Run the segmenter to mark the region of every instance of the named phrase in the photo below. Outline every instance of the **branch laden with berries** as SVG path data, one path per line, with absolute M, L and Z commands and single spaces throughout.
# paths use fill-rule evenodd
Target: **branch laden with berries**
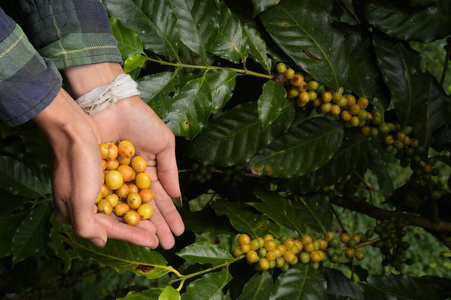
M 142 97 L 171 129 L 177 138 L 177 157 L 184 206 L 179 209 L 186 226 L 186 233 L 177 239 L 175 248 L 169 251 L 150 250 L 111 239 L 102 250 L 68 231 L 58 235 L 61 230 L 56 223 L 52 239 L 65 242 L 57 251 L 70 267 L 75 257 L 85 260 L 93 259 L 118 271 L 129 270 L 137 278 L 144 276 L 152 282 L 142 287 L 137 279 L 125 298 L 214 299 L 312 299 L 345 298 L 350 299 L 403 297 L 411 299 L 440 299 L 449 297 L 451 232 L 450 157 L 450 106 L 451 76 L 447 70 L 451 43 L 451 4 L 446 0 L 422 1 L 405 0 L 395 4 L 384 1 L 257 1 L 175 0 L 161 1 L 103 0 L 124 61 L 124 70 L 136 80 Z M 127 222 L 125 211 L 139 211 L 138 197 L 143 204 L 153 199 L 138 153 L 130 155 L 121 150 L 129 142 L 121 141 L 99 145 L 104 159 L 105 181 L 98 199 L 98 210 Z M 38 191 L 42 184 L 25 181 L 15 171 L 18 165 L 35 178 L 45 178 L 43 171 L 9 152 L 14 146 L 3 147 L 1 160 L 9 177 L 18 182 L 11 193 L 31 200 L 23 206 L 47 219 L 51 208 L 49 190 L 26 194 L 21 186 L 30 185 Z M 10 238 L 12 245 L 10 252 L 24 260 L 27 255 L 14 252 L 23 240 Z M 140 218 L 135 213 L 132 225 Z

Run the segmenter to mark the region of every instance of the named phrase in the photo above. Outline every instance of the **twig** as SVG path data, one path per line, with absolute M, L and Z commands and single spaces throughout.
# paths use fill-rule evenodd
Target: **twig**
M 332 204 L 333 203 L 329 202 L 330 207 L 338 222 L 342 230 L 342 232 L 347 232 L 343 225 L 343 224 L 340 219 L 340 217 L 332 205 Z

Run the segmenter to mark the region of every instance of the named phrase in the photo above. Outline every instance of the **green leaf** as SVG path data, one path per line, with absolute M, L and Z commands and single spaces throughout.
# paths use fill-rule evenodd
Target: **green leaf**
M 180 90 L 179 94 L 174 97 L 174 103 L 171 110 L 165 118 L 163 119 L 172 130 L 176 136 L 182 136 L 189 140 L 193 138 L 204 128 L 211 113 L 212 98 L 211 100 L 211 91 L 205 76 L 203 77 L 191 80 L 184 85 Z
M 261 122 L 263 127 L 265 127 L 273 123 L 275 119 L 277 119 L 281 113 L 286 102 L 286 91 L 284 86 L 274 81 L 270 80 L 263 85 L 263 90 L 258 100 L 258 110 L 259 118 Z
M 337 122 L 324 118 L 317 117 L 308 120 L 295 127 L 291 127 L 287 132 L 278 139 L 273 141 L 268 147 L 263 150 L 261 154 L 256 156 L 251 159 L 250 163 L 259 175 L 265 175 L 273 177 L 286 178 L 300 176 L 316 170 L 325 164 L 336 152 L 339 148 L 343 140 L 344 132 L 341 124 Z
M 270 300 L 283 299 L 297 299 L 301 300 L 306 299 L 327 299 L 327 288 L 323 273 L 319 270 L 315 270 L 308 265 L 302 264 L 297 264 L 292 266 L 278 277 L 269 297 Z
M 205 274 L 203 277 L 192 282 L 187 286 L 187 290 L 182 296 L 182 300 L 216 299 L 225 299 L 222 290 L 227 283 L 233 278 L 225 268 L 219 272 Z
M 234 90 L 236 83 L 237 73 L 231 70 L 227 69 L 219 69 L 215 70 L 212 70 L 207 73 L 206 78 L 211 90 L 212 98 L 212 111 L 215 112 L 219 110 L 224 107 L 227 102 L 233 95 L 232 91 Z
M 379 90 L 378 81 L 380 77 L 380 72 L 377 68 L 375 62 L 375 55 L 372 49 L 372 40 L 366 29 L 356 26 L 349 27 L 345 32 L 346 43 L 350 53 L 352 53 L 353 57 L 359 57 L 356 59 L 350 60 L 350 69 L 346 86 L 360 97 L 374 97 L 378 88 Z
M 168 55 L 178 57 L 178 50 L 179 36 L 176 24 L 176 19 L 170 5 L 169 0 L 155 1 L 127 0 L 103 0 L 104 3 L 110 16 L 117 18 L 126 26 L 137 32 L 141 39 L 145 48 L 154 53 L 162 55 Z
M 12 243 L 13 265 L 37 253 L 47 240 L 49 235 L 49 219 L 51 212 L 50 206 L 47 202 L 47 205 L 40 205 L 31 210 L 15 231 L 14 237 Z
M 420 58 L 418 53 L 411 49 L 409 45 L 403 42 L 390 39 L 379 34 L 375 34 L 373 37 L 374 48 L 377 55 L 377 61 L 379 68 L 382 72 L 384 81 L 391 91 L 391 97 L 398 117 L 402 125 L 412 124 L 416 119 L 422 119 L 426 112 L 427 94 L 423 91 L 427 91 L 428 86 L 427 75 L 422 72 L 420 65 Z
M 386 153 L 385 149 L 378 143 L 372 143 L 371 147 L 367 148 L 369 156 L 369 160 L 368 167 L 373 173 L 376 177 L 379 185 L 379 189 L 389 194 L 393 193 L 394 190 L 393 181 L 388 171 L 392 168 L 392 163 L 398 164 L 398 161 L 393 158 L 390 153 Z
M 215 38 L 219 27 L 218 19 L 219 17 L 219 12 L 217 8 L 216 3 L 212 0 L 197 1 L 193 0 L 170 0 L 172 4 L 172 7 L 177 18 L 177 22 L 176 24 L 179 30 L 181 41 L 193 52 L 200 55 L 203 59 L 205 61 L 207 54 L 207 45 L 211 44 Z
M 141 69 L 144 65 L 146 61 L 146 58 L 140 54 L 136 54 L 129 56 L 124 62 L 124 72 L 128 74 L 132 72 L 134 70 L 138 68 Z
M 120 52 L 123 59 L 125 59 L 132 55 L 137 54 L 144 54 L 143 46 L 142 42 L 138 34 L 133 30 L 122 25 L 121 20 L 114 18 L 110 18 L 109 20 L 111 28 L 112 33 L 118 42 L 118 47 Z
M 321 233 L 325 233 L 332 228 L 333 213 L 330 207 L 329 200 L 325 194 L 321 193 L 317 193 L 303 197 L 298 197 L 294 203 L 295 207 L 299 207 L 302 217 L 304 224 L 316 232 Z
M 153 289 L 146 290 L 139 293 L 134 291 L 130 291 L 126 296 L 122 298 L 118 298 L 118 300 L 159 300 L 159 296 L 162 294 L 163 290 L 162 288 L 151 288 Z
M 279 1 L 275 0 L 252 0 L 253 8 L 253 17 L 254 17 L 260 13 L 273 6 L 278 4 Z
M 285 106 L 279 118 L 272 124 L 263 129 L 257 113 L 257 103 L 254 101 L 239 105 L 232 109 L 228 110 L 222 115 L 216 119 L 210 120 L 207 126 L 193 141 L 190 147 L 188 155 L 192 158 L 200 161 L 205 164 L 212 164 L 226 166 L 246 162 L 284 132 L 292 123 L 294 116 L 294 107 L 292 103 Z
M 12 253 L 12 240 L 18 227 L 23 221 L 27 214 L 27 212 L 20 212 L 22 213 L 12 214 L 5 216 L 0 217 L 0 239 L 2 242 L 0 245 L 0 258 L 8 256 Z
M 157 113 L 160 118 L 165 118 L 173 106 L 174 100 L 169 95 L 176 90 L 175 86 L 177 83 L 176 72 L 163 72 L 159 73 L 145 76 L 137 80 L 138 85 L 138 89 L 140 93 L 141 98 Z
M 230 202 L 224 199 L 220 199 L 214 201 L 212 205 L 216 212 L 218 216 L 224 215 L 228 216 L 232 225 L 237 231 L 242 233 L 246 233 L 250 235 L 254 238 L 261 236 L 261 232 L 267 228 L 266 223 L 266 218 L 262 215 L 246 204 L 242 202 Z
M 365 5 L 365 16 L 372 25 L 392 37 L 399 39 L 411 41 L 419 41 L 425 43 L 431 42 L 445 37 L 451 34 L 451 5 L 450 1 L 443 0 L 437 1 L 429 6 L 414 9 L 395 2 L 383 0 L 377 0 Z
M 248 42 L 250 49 L 249 48 L 250 53 L 257 63 L 258 62 L 269 74 L 271 70 L 271 60 L 268 56 L 268 53 L 271 53 L 271 50 L 267 46 L 265 40 L 261 36 L 257 30 L 249 26 L 247 23 L 244 27 L 246 34 L 248 38 Z
M 336 269 L 324 268 L 324 273 L 327 284 L 327 290 L 329 295 L 348 297 L 349 299 L 363 300 L 364 298 L 363 294 L 359 287 L 351 280 L 345 276 L 342 272 Z
M 1 196 L 0 207 L 0 216 L 7 216 L 9 215 L 17 209 L 18 209 L 28 202 L 30 201 L 30 199 L 18 196 L 13 195 L 2 191 L 0 191 L 1 193 L 0 198 Z
M 231 236 L 237 233 L 231 225 L 227 217 L 218 217 L 215 213 L 211 206 L 206 206 L 202 211 L 192 212 L 188 209 L 180 211 L 182 218 L 187 229 L 191 230 L 195 233 L 200 235 L 206 232 L 210 232 L 216 235 L 223 234 Z
M 265 299 L 272 289 L 274 285 L 273 279 L 269 272 L 265 271 L 261 273 L 256 273 L 251 279 L 244 287 L 241 295 L 236 300 L 252 300 Z
M 324 8 L 328 6 L 329 0 L 324 5 L 314 1 L 304 1 L 301 6 L 297 0 L 284 0 L 279 4 L 267 10 L 259 16 L 264 26 L 278 46 L 302 69 L 308 73 L 316 80 L 323 83 L 333 89 L 337 90 L 346 83 L 350 64 L 346 47 L 346 43 L 343 35 L 334 28 L 330 23 L 329 13 Z
M 214 245 L 210 243 L 206 242 L 202 242 L 189 245 L 176 254 L 186 260 L 192 263 L 211 264 L 214 266 L 219 265 L 223 263 L 228 260 L 233 259 L 233 257 L 230 252 L 226 251 L 218 245 Z
M 103 266 L 113 267 L 118 271 L 127 270 L 131 271 L 140 276 L 144 276 L 151 279 L 160 277 L 168 273 L 173 271 L 172 267 L 166 266 L 167 262 L 159 252 L 151 250 L 147 248 L 134 245 L 124 241 L 109 239 L 104 248 L 99 248 L 86 239 L 78 237 L 71 231 L 62 234 L 63 240 L 73 249 L 69 251 L 75 251 L 81 260 L 97 260 Z
M 35 198 L 43 196 L 50 193 L 50 188 L 40 181 L 38 177 L 34 171 L 30 169 L 23 163 L 11 157 L 0 155 L 0 189 L 3 189 L 12 194 L 28 198 Z
M 269 218 L 291 230 L 295 231 L 299 235 L 303 235 L 305 232 L 305 225 L 302 216 L 303 215 L 300 209 L 289 202 L 283 197 L 277 193 L 269 191 L 265 189 L 255 189 L 254 194 L 264 202 L 257 202 L 253 203 L 253 207 L 254 207 L 259 211 L 267 215 Z
M 214 41 L 208 44 L 208 52 L 212 53 L 222 58 L 230 61 L 234 63 L 239 63 L 241 59 L 244 62 L 248 53 L 249 47 L 245 31 L 238 17 L 231 12 L 225 4 L 222 2 L 218 4 L 218 8 L 220 15 L 218 21 L 219 26 L 218 32 Z
M 330 186 L 335 184 L 348 175 L 361 163 L 362 157 L 367 156 L 368 144 L 368 139 L 359 133 L 354 134 L 346 134 L 339 149 L 329 161 L 324 166 L 317 170 L 300 177 L 285 179 L 277 179 L 275 183 L 277 184 L 279 190 L 297 192 L 302 194 L 319 191 L 321 189 L 325 186 Z
M 181 298 L 180 294 L 177 290 L 170 286 L 167 286 L 163 291 L 159 297 L 158 300 L 180 300 Z
M 71 229 L 70 225 L 59 223 L 55 218 L 54 213 L 51 214 L 50 221 L 52 228 L 50 231 L 50 240 L 55 243 L 54 249 L 56 256 L 64 260 L 64 270 L 66 274 L 69 271 L 72 265 L 72 261 L 78 257 L 74 251 L 68 251 L 69 246 L 62 240 L 60 232 Z
M 370 275 L 367 280 L 367 282 L 361 281 L 359 283 L 360 287 L 363 288 L 366 297 L 374 297 L 374 298 L 382 296 L 386 297 L 391 296 L 397 299 L 442 299 L 438 293 L 437 288 L 427 282 L 423 282 L 420 278 L 416 278 L 405 275 L 397 275 L 390 273 L 385 273 L 381 275 Z

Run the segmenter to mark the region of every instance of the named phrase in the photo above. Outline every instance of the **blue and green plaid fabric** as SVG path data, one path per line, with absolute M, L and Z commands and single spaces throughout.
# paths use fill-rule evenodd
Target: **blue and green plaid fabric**
M 24 123 L 41 111 L 54 99 L 61 86 L 61 77 L 57 69 L 103 62 L 122 62 L 117 46 L 117 42 L 111 34 L 107 16 L 104 6 L 100 1 L 90 0 L 42 0 L 38 1 L 24 0 L 18 0 L 18 15 L 15 21 L 6 15 L 0 7 L 0 119 L 12 126 Z

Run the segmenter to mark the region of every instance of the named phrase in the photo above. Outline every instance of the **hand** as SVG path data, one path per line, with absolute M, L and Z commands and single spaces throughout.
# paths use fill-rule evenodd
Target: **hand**
M 93 120 L 85 114 L 62 88 L 58 95 L 48 107 L 35 116 L 34 120 L 46 135 L 53 151 L 53 166 L 52 183 L 53 195 L 56 207 L 55 212 L 56 219 L 62 223 L 71 224 L 76 234 L 90 240 L 96 245 L 100 247 L 104 246 L 108 238 L 125 240 L 135 244 L 155 248 L 158 244 L 158 240 L 155 234 L 156 230 L 155 226 L 150 222 L 134 227 L 121 223 L 110 216 L 98 214 L 94 203 L 99 193 L 103 174 L 100 154 L 98 146 L 100 137 Z
M 92 118 L 96 124 L 103 142 L 126 139 L 133 143 L 138 154 L 146 159 L 148 166 L 147 170 L 152 180 L 150 188 L 155 192 L 155 198 L 151 203 L 155 211 L 150 220 L 156 227 L 156 233 L 163 249 L 171 249 L 174 244 L 174 238 L 172 232 L 176 235 L 182 234 L 184 230 L 184 224 L 170 197 L 180 197 L 180 191 L 178 177 L 178 172 L 175 155 L 175 140 L 172 132 L 161 120 L 148 105 L 143 102 L 140 97 L 134 96 L 120 101 L 96 115 Z M 142 221 L 138 224 L 151 222 L 148 221 Z

